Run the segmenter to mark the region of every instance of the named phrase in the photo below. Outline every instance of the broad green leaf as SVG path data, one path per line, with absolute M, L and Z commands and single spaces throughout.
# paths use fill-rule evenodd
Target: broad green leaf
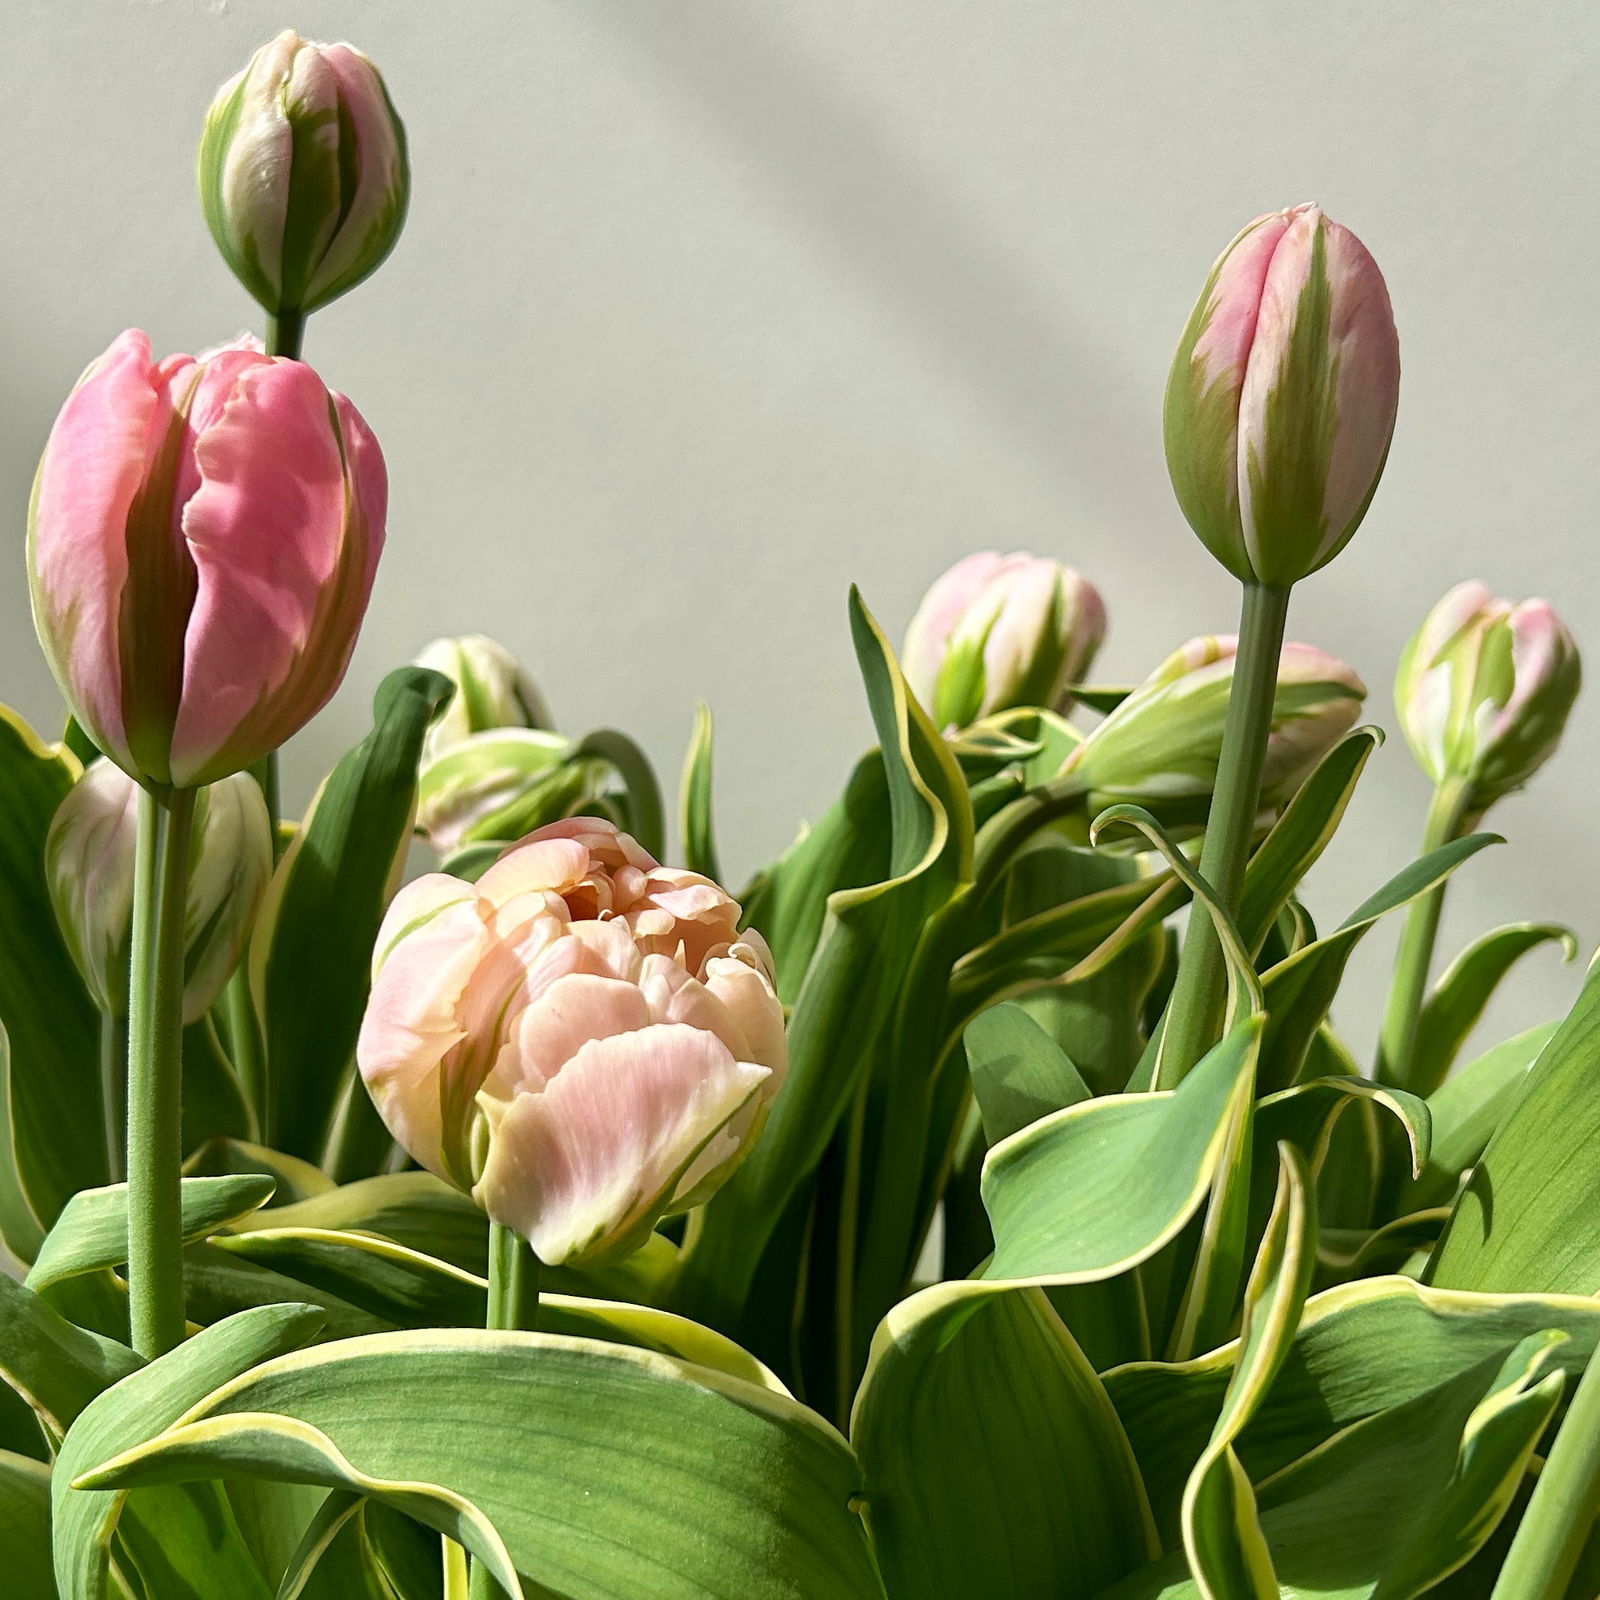
M 1498 835 L 1476 834 L 1454 841 L 1419 858 L 1366 900 L 1333 932 L 1300 949 L 1262 975 L 1269 1022 L 1262 1048 L 1262 1086 L 1266 1090 L 1288 1087 L 1299 1074 L 1314 1036 L 1325 1020 L 1353 951 L 1367 931 L 1383 916 L 1402 907 L 1446 879 L 1462 863 L 1483 848 L 1501 841 Z
M 0 1272 L 0 1377 L 30 1405 L 52 1437 L 59 1438 L 82 1409 L 104 1389 L 140 1368 L 140 1359 L 130 1349 L 71 1324 L 37 1295 Z
M 1581 1371 L 1600 1338 L 1600 1303 L 1581 1296 L 1491 1295 L 1431 1289 L 1403 1277 L 1380 1277 L 1344 1284 L 1309 1299 L 1289 1357 L 1236 1447 L 1251 1480 L 1259 1485 L 1361 1420 L 1414 1400 L 1545 1328 L 1561 1329 L 1569 1340 L 1554 1352 L 1554 1362 L 1570 1372 Z M 1186 1477 L 1211 1436 L 1234 1366 L 1235 1346 L 1229 1344 L 1181 1365 L 1138 1361 L 1104 1374 L 1107 1390 L 1128 1433 L 1162 1529 L 1171 1528 Z
M 1248 949 L 1258 953 L 1279 915 L 1293 904 L 1294 892 L 1332 839 L 1370 756 L 1384 742 L 1381 730 L 1371 726 L 1354 729 L 1320 760 L 1248 862 L 1235 923 Z
M 363 1529 L 370 1553 L 393 1590 L 395 1600 L 443 1600 L 443 1559 L 446 1547 L 440 1535 L 378 1501 L 365 1500 L 362 1512 Z
M 350 1062 L 367 994 L 373 944 L 395 880 L 396 863 L 409 838 L 415 798 L 417 762 L 427 725 L 452 691 L 448 678 L 410 666 L 388 674 L 374 701 L 374 728 L 331 772 L 275 874 L 257 923 L 249 955 L 251 991 L 262 1022 L 270 1092 L 262 1142 L 315 1162 Z
M 985 1164 L 982 1188 L 997 1244 L 985 1276 L 989 1281 L 1089 1282 L 1127 1271 L 1172 1239 L 1199 1207 L 1214 1180 L 1238 1107 L 1252 1092 L 1252 1073 L 1262 1020 L 1249 1017 L 1203 1059 L 1176 1090 L 1095 1099 L 1048 1116 L 993 1147 Z
M 1416 1096 L 1355 1075 L 1311 1079 L 1263 1097 L 1257 1106 L 1257 1129 L 1260 1139 L 1293 1144 L 1306 1158 L 1314 1175 L 1320 1172 L 1338 1122 L 1347 1112 L 1367 1106 L 1380 1109 L 1403 1134 L 1411 1173 L 1419 1173 L 1429 1159 L 1432 1142 L 1432 1117 L 1428 1103 Z
M 914 955 L 931 919 L 970 878 L 973 849 L 969 801 L 947 747 L 908 693 L 887 641 L 856 595 L 852 595 L 852 630 L 882 748 L 891 823 L 890 878 L 832 895 L 827 924 L 790 1018 L 788 1075 L 761 1137 L 740 1169 L 706 1207 L 679 1279 L 679 1304 L 689 1315 L 729 1332 L 770 1360 L 787 1344 L 788 1307 L 768 1304 L 754 1308 L 762 1326 L 747 1323 L 746 1312 L 763 1254 L 818 1163 L 874 1061 L 874 1052 L 903 994 Z M 904 1072 L 929 1070 L 932 1063 L 910 1060 L 896 1064 Z
M 1434 1133 L 1427 1162 L 1421 1174 L 1403 1190 L 1397 1205 L 1407 1211 L 1448 1204 L 1454 1199 L 1462 1176 L 1480 1157 L 1517 1098 L 1529 1070 L 1557 1031 L 1557 1023 L 1546 1023 L 1504 1041 L 1453 1074 L 1427 1098 Z
M 138 1445 L 104 1461 L 83 1481 L 99 1489 L 240 1474 L 285 1478 L 365 1493 L 455 1538 L 497 1567 L 499 1582 L 516 1591 L 505 1557 L 533 1581 L 574 1600 L 766 1600 L 766 1596 L 872 1600 L 879 1592 L 854 1504 L 861 1490 L 859 1467 L 844 1442 L 814 1414 L 770 1391 L 659 1355 L 549 1335 L 461 1330 L 388 1334 L 324 1345 L 268 1362 L 221 1386 Z
M 717 882 L 721 880 L 714 830 L 712 803 L 713 729 L 711 712 L 704 702 L 697 702 L 694 726 L 680 783 L 679 820 L 683 865 Z
M 25 1282 L 37 1293 L 69 1277 L 123 1264 L 128 1259 L 127 1185 L 118 1184 L 80 1192 L 70 1200 L 44 1242 Z M 184 1178 L 181 1186 L 182 1236 L 186 1244 L 231 1226 L 265 1204 L 274 1191 L 274 1179 L 260 1175 Z
M 220 1323 L 242 1312 L 287 1303 L 314 1305 L 322 1314 L 325 1338 L 341 1338 L 385 1330 L 387 1323 L 332 1294 L 239 1257 L 221 1248 L 217 1242 L 203 1241 L 188 1246 L 184 1253 L 184 1278 L 186 1309 L 189 1321 L 204 1326 Z
M 1047 1115 L 1092 1098 L 1073 1062 L 1049 1034 L 1021 1007 L 1008 1001 L 980 1013 L 966 1028 L 964 1036 L 968 1066 L 986 1140 L 992 1145 Z
M 105 1183 L 108 1177 L 99 1078 L 99 1020 L 60 934 L 46 885 L 43 846 L 55 811 L 81 772 L 77 759 L 60 746 L 47 747 L 15 713 L 0 706 L 0 1026 L 10 1051 L 0 1050 L 0 1218 L 7 1243 L 19 1258 L 28 1260 L 64 1204 L 76 1190 Z
M 926 1289 L 895 1308 L 879 1329 L 854 1413 L 852 1434 L 866 1478 L 866 1517 L 890 1600 L 966 1600 L 986 1592 L 1020 1600 L 1089 1596 L 1154 1557 L 1159 1547 L 1125 1436 L 1096 1375 L 1042 1293 L 1028 1288 L 990 1294 L 984 1285 L 955 1282 Z
M 184 1066 L 183 1093 L 182 1147 L 188 1152 L 216 1139 L 247 1139 L 253 1130 L 253 1113 L 244 1090 L 219 1039 L 210 1015 L 184 1029 L 182 1049 Z
M 1510 1291 L 1543 1291 L 1588 1294 L 1600 1293 L 1600 1231 L 1575 1220 L 1600 1216 L 1600 969 L 1592 966 L 1579 999 L 1524 1081 L 1520 1096 L 1463 1188 L 1428 1272 L 1429 1281 L 1445 1287 Z
M 50 1518 L 50 1470 L 41 1463 L 0 1449 L 0 1539 L 6 1592 L 22 1600 L 54 1600 L 57 1594 L 52 1569 Z
M 1205 1600 L 1275 1600 L 1280 1591 L 1258 1517 L 1254 1491 L 1235 1450 L 1236 1441 L 1257 1410 L 1288 1357 L 1310 1285 L 1316 1254 L 1316 1225 L 1308 1172 L 1299 1151 L 1287 1144 L 1278 1146 L 1278 1192 L 1247 1290 L 1234 1368 L 1212 1436 L 1186 1484 L 1181 1513 L 1184 1547 L 1198 1590 Z
M 51 1477 L 55 1576 L 63 1600 L 101 1600 L 110 1545 L 128 1500 L 133 1511 L 149 1505 L 154 1515 L 142 1525 L 148 1534 L 179 1521 L 181 1507 L 210 1516 L 209 1533 L 191 1519 L 187 1534 L 203 1540 L 200 1548 L 169 1552 L 186 1563 L 209 1557 L 215 1582 L 211 1594 L 239 1595 L 241 1600 L 268 1593 L 247 1552 L 221 1489 L 213 1485 L 176 1494 L 167 1489 L 150 1498 L 75 1486 L 77 1478 L 109 1457 L 138 1444 L 177 1420 L 194 1402 L 239 1373 L 310 1338 L 321 1324 L 320 1314 L 305 1305 L 280 1305 L 251 1312 L 204 1330 L 172 1352 L 145 1366 L 96 1398 L 76 1417 L 64 1440 Z M 156 1594 L 180 1600 L 194 1590 L 169 1586 Z M 142 1540 L 146 1560 L 156 1553 L 160 1541 Z
M 359 1493 L 337 1490 L 327 1494 L 306 1529 L 279 1586 L 277 1600 L 393 1600 L 366 1538 L 361 1513 L 364 1502 Z
M 1357 1423 L 1282 1473 L 1256 1485 L 1260 1525 L 1282 1593 L 1303 1600 L 1412 1600 L 1471 1559 L 1504 1515 L 1541 1434 L 1555 1412 L 1564 1376 L 1549 1365 L 1557 1334 L 1537 1333 L 1409 1401 Z M 1186 1572 L 1179 1557 L 1170 1557 L 1108 1592 L 1104 1600 L 1199 1600 L 1208 1593 Z
M 276 1186 L 271 1203 L 279 1208 L 327 1192 L 335 1187 L 331 1178 L 319 1168 L 299 1158 L 239 1139 L 219 1138 L 209 1141 L 191 1153 L 184 1163 L 185 1176 L 208 1177 L 249 1174 L 261 1174 L 272 1178 Z
M 1577 955 L 1577 939 L 1570 929 L 1556 924 L 1521 923 L 1498 928 L 1480 937 L 1447 968 L 1425 1001 L 1419 1020 L 1409 1075 L 1419 1092 L 1427 1095 L 1444 1083 L 1454 1061 L 1505 974 L 1523 955 L 1545 943 L 1558 942 L 1568 963 Z

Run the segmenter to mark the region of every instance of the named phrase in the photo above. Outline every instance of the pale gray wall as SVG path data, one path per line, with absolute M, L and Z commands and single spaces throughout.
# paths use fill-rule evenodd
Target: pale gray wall
M 412 134 L 417 181 L 409 230 L 378 278 L 314 319 L 306 353 L 365 410 L 387 449 L 394 491 L 389 548 L 357 661 L 337 701 L 288 756 L 293 795 L 360 732 L 374 683 L 436 631 L 485 629 L 525 655 L 569 731 L 608 721 L 636 731 L 675 773 L 696 694 L 718 713 L 720 823 L 733 867 L 749 867 L 825 803 L 867 735 L 843 614 L 852 579 L 897 637 L 926 581 L 975 546 L 1027 547 L 1075 562 L 1105 589 L 1113 621 L 1106 675 L 1134 676 L 1187 633 L 1231 628 L 1235 595 L 1178 517 L 1162 469 L 1158 408 L 1170 351 L 1213 254 L 1251 214 L 1311 198 L 1357 230 L 1385 267 L 1400 327 L 1406 381 L 1390 469 L 1368 521 L 1346 555 L 1297 594 L 1290 632 L 1343 654 L 1367 673 L 1380 722 L 1399 644 L 1445 584 L 1474 574 L 1513 594 L 1546 593 L 1600 654 L 1594 549 L 1600 373 L 1596 309 L 1599 10 L 1588 0 L 1251 4 L 989 0 L 454 0 L 6 0 L 0 196 L 6 430 L 0 440 L 0 494 L 15 540 L 0 622 L 4 694 L 46 724 L 58 716 L 27 618 L 21 551 L 28 481 L 53 412 L 79 368 L 127 323 L 143 324 L 161 349 L 196 349 L 253 322 L 253 307 L 213 254 L 193 198 L 192 147 L 211 90 L 281 25 L 362 44 L 381 64 Z M 1498 920 L 1555 916 L 1596 939 L 1596 693 L 1544 781 L 1497 816 L 1514 841 L 1464 873 L 1447 921 L 1451 944 Z M 1319 876 L 1321 915 L 1339 916 L 1407 857 L 1426 792 L 1398 739 L 1375 759 L 1344 843 Z M 1538 955 L 1498 1022 L 1530 1022 L 1568 1002 L 1576 978 Z M 1387 933 L 1361 957 L 1370 980 L 1388 967 Z

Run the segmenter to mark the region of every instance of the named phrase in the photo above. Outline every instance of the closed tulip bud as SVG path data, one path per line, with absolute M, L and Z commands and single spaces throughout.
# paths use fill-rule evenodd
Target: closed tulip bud
M 1077 773 L 1086 786 L 1090 816 L 1116 803 L 1134 803 L 1149 809 L 1171 827 L 1199 826 L 1205 821 L 1215 783 L 1228 702 L 1232 691 L 1237 641 L 1232 637 L 1201 636 L 1186 643 L 1128 696 L 1073 752 L 1065 769 Z M 1285 805 L 1318 760 L 1354 725 L 1367 690 L 1351 667 L 1311 645 L 1290 643 L 1283 646 L 1261 786 L 1261 809 L 1269 813 Z
M 518 837 L 540 823 L 565 815 L 584 788 L 584 773 L 567 768 L 573 742 L 555 733 L 532 728 L 506 727 L 472 733 L 445 748 L 421 767 L 418 782 L 417 823 L 438 855 L 446 857 L 466 843 Z M 547 793 L 555 809 L 529 824 L 529 810 L 541 793 Z M 516 823 L 501 820 L 514 815 Z
M 1580 655 L 1569 632 L 1547 602 L 1536 599 L 1515 603 L 1494 597 L 1482 582 L 1465 582 L 1451 589 L 1432 609 L 1402 655 L 1395 687 L 1396 706 L 1406 737 L 1421 766 L 1437 785 L 1466 784 L 1465 814 L 1478 815 L 1499 798 L 1523 787 L 1556 749 L 1581 684 Z
M 931 586 L 912 620 L 905 639 L 902 662 L 909 686 L 940 728 L 961 728 L 995 712 L 1026 705 L 1063 711 L 1070 700 L 1069 686 L 1082 678 L 1104 638 L 1106 613 L 1098 591 L 1076 572 L 1058 562 L 1021 553 L 978 552 L 957 563 Z
M 291 29 L 258 50 L 244 70 L 221 88 L 208 113 L 199 151 L 199 189 L 205 219 L 222 256 L 250 294 L 272 315 L 307 314 L 359 283 L 381 264 L 399 237 L 410 195 L 405 133 L 375 65 L 349 44 L 324 45 L 300 39 Z
M 113 1017 L 127 1013 L 135 872 L 137 785 L 109 760 L 94 761 L 57 808 L 46 842 L 45 861 L 48 888 L 64 939 L 97 1007 Z M 197 1021 L 216 999 L 238 962 L 273 870 L 271 826 L 260 787 L 250 774 L 236 774 L 200 791 L 196 798 L 186 902 L 183 1013 L 185 1024 Z
M 1399 377 L 1398 344 L 1387 289 L 1374 260 L 1356 236 L 1309 204 L 1257 218 L 1236 237 L 1216 262 L 1185 331 L 1169 377 L 1165 410 L 1166 455 L 1173 486 L 1187 520 L 1215 557 L 1240 580 L 1285 588 L 1330 562 L 1351 538 L 1366 512 L 1384 465 L 1396 417 Z
M 552 721 L 541 691 L 508 648 L 482 634 L 437 639 L 423 648 L 415 664 L 441 673 L 452 681 L 456 692 L 427 734 L 423 750 L 424 764 L 473 735 L 493 729 L 550 729 Z
M 395 898 L 379 934 L 372 989 L 356 1052 L 361 1073 L 390 1132 L 420 1165 L 471 1194 L 494 1221 L 519 1233 L 548 1265 L 614 1259 L 645 1241 L 658 1218 L 701 1202 L 731 1173 L 758 1132 L 785 1073 L 787 1047 L 768 951 L 758 935 L 738 932 L 739 907 L 717 885 L 694 873 L 663 867 L 609 822 L 579 817 L 546 826 L 508 851 L 473 885 L 440 873 L 417 878 Z
M 342 679 L 364 614 L 383 541 L 388 486 L 380 448 L 355 408 L 301 362 L 267 357 L 242 340 L 198 360 L 179 354 L 153 364 L 148 338 L 131 329 L 87 370 L 58 415 L 39 467 L 29 518 L 29 562 L 34 620 L 47 658 L 69 707 L 92 741 L 130 775 L 151 786 L 197 787 L 246 768 L 278 747 L 322 708 Z

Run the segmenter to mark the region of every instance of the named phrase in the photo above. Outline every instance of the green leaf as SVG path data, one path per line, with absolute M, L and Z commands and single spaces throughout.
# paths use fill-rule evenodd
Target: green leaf
M 1416 860 L 1357 908 L 1335 931 L 1307 945 L 1270 969 L 1263 977 L 1269 1023 L 1262 1049 L 1263 1090 L 1285 1088 L 1296 1080 L 1318 1029 L 1324 1022 L 1355 947 L 1379 918 L 1405 905 L 1442 881 L 1467 859 L 1489 845 L 1503 841 L 1496 835 L 1476 834 L 1452 842 Z
M 82 1411 L 65 1435 L 52 1478 L 55 1572 L 62 1600 L 99 1600 L 103 1596 L 110 1543 L 126 1508 L 136 1516 L 151 1513 L 141 1526 L 153 1536 L 181 1525 L 199 1547 L 180 1548 L 175 1540 L 150 1537 L 140 1542 L 146 1561 L 158 1555 L 164 1544 L 173 1560 L 210 1566 L 213 1585 L 209 1593 L 248 1600 L 268 1592 L 249 1557 L 224 1496 L 216 1486 L 148 1497 L 77 1487 L 76 1480 L 89 1469 L 169 1426 L 217 1385 L 314 1335 L 321 1322 L 320 1314 L 307 1306 L 283 1305 L 252 1311 L 206 1330 L 101 1394 Z M 156 1592 L 165 1600 L 207 1593 L 171 1583 Z
M 360 1492 L 413 1516 L 475 1550 L 515 1594 L 509 1565 L 569 1600 L 760 1600 L 799 1595 L 868 1600 L 880 1593 L 853 1504 L 861 1489 L 859 1467 L 844 1442 L 814 1414 L 768 1390 L 657 1355 L 539 1333 L 433 1332 L 387 1334 L 330 1344 L 271 1360 L 209 1394 L 144 1442 L 106 1460 L 80 1481 L 97 1489 L 241 1474 L 292 1479 Z
M 210 1140 L 193 1152 L 184 1163 L 184 1176 L 203 1177 L 254 1174 L 270 1177 L 276 1186 L 271 1200 L 278 1208 L 331 1191 L 335 1186 L 332 1179 L 319 1168 L 299 1158 L 242 1140 L 224 1137 Z
M 982 1189 L 996 1239 L 996 1252 L 984 1276 L 990 1281 L 1088 1282 L 1125 1272 L 1170 1241 L 1197 1210 L 1213 1182 L 1241 1102 L 1252 1093 L 1252 1069 L 1262 1029 L 1260 1018 L 1247 1018 L 1207 1055 L 1176 1089 L 1092 1100 L 1046 1117 L 994 1147 L 985 1164 Z
M 376 694 L 373 731 L 334 767 L 279 865 L 257 923 L 249 955 L 251 988 L 263 1028 L 271 1103 L 262 1142 L 315 1162 L 349 1066 L 367 994 L 373 945 L 395 881 L 396 862 L 409 840 L 419 753 L 428 724 L 451 692 L 449 679 L 425 669 L 407 667 L 387 675 Z
M 1433 1133 L 1428 1160 L 1421 1174 L 1402 1191 L 1397 1205 L 1405 1212 L 1452 1203 L 1463 1175 L 1480 1157 L 1515 1101 L 1529 1071 L 1560 1025 L 1547 1022 L 1499 1044 L 1454 1073 L 1427 1098 Z
M 1354 729 L 1326 754 L 1298 790 L 1248 863 L 1235 921 L 1249 951 L 1257 953 L 1280 914 L 1292 904 L 1294 892 L 1334 836 L 1370 756 L 1383 742 L 1382 730 L 1371 726 Z
M 966 1027 L 964 1037 L 969 1070 L 987 1141 L 992 1145 L 1049 1114 L 1090 1099 L 1090 1091 L 1063 1050 L 1025 1010 L 1009 1001 L 982 1012 Z
M 866 1517 L 890 1600 L 966 1600 L 986 1592 L 1017 1600 L 1053 1600 L 1065 1593 L 1091 1595 L 1153 1557 L 1159 1548 L 1128 1443 L 1096 1375 L 1042 1293 L 1031 1289 L 989 1294 L 987 1286 L 955 1282 L 927 1289 L 897 1306 L 878 1331 L 851 1428 L 866 1479 Z
M 127 1259 L 127 1185 L 118 1184 L 80 1192 L 68 1204 L 47 1237 L 25 1282 L 37 1293 L 67 1278 L 123 1264 Z M 208 1236 L 237 1222 L 266 1203 L 274 1192 L 274 1179 L 257 1175 L 186 1178 L 181 1181 L 182 1235 L 185 1243 Z
M 0 1450 L 0 1548 L 3 1552 L 6 1590 L 21 1600 L 55 1600 L 57 1593 L 52 1570 L 50 1516 L 50 1471 L 44 1464 Z
M 103 1390 L 141 1367 L 140 1359 L 127 1347 L 78 1327 L 61 1316 L 41 1298 L 0 1271 L 0 1377 L 32 1407 L 51 1436 L 58 1439 L 81 1410 Z
M 770 1360 L 787 1344 L 788 1307 L 766 1304 L 756 1308 L 762 1327 L 746 1323 L 745 1312 L 763 1255 L 800 1189 L 810 1178 L 856 1094 L 907 985 L 909 970 L 930 920 L 970 879 L 973 849 L 970 804 L 949 750 L 907 691 L 887 641 L 856 595 L 852 594 L 852 629 L 882 748 L 892 830 L 888 880 L 835 894 L 829 900 L 829 920 L 789 1020 L 789 1071 L 763 1134 L 742 1166 L 702 1212 L 702 1225 L 684 1260 L 678 1301 L 687 1314 L 727 1331 Z M 896 1063 L 906 1071 L 931 1070 L 931 1060 Z
M 99 1077 L 99 1020 L 60 934 L 44 877 L 44 845 L 55 811 L 81 772 L 77 760 L 61 746 L 46 747 L 16 714 L 0 706 L 0 1025 L 10 1050 L 0 1050 L 0 1222 L 7 1244 L 18 1257 L 28 1261 L 63 1205 L 77 1189 L 106 1183 L 108 1176 Z
M 1209 1443 L 1187 1481 L 1182 1508 L 1184 1548 L 1200 1594 L 1207 1600 L 1277 1600 L 1279 1588 L 1258 1516 L 1254 1492 L 1234 1446 L 1288 1358 L 1310 1286 L 1316 1255 L 1316 1224 L 1309 1175 L 1299 1152 L 1287 1144 L 1278 1146 L 1278 1186 L 1276 1199 L 1246 1292 L 1242 1326 L 1233 1372 Z
M 1523 955 L 1547 942 L 1560 942 L 1567 963 L 1577 955 L 1577 939 L 1570 929 L 1556 924 L 1519 923 L 1498 928 L 1474 941 L 1445 971 L 1426 1000 L 1419 1019 L 1410 1075 L 1419 1092 L 1427 1094 L 1443 1084 L 1455 1059 L 1505 974 Z
M 1592 967 L 1576 1004 L 1528 1074 L 1515 1107 L 1494 1136 L 1462 1190 L 1428 1273 L 1429 1281 L 1445 1287 L 1501 1291 L 1600 1292 L 1600 1231 L 1573 1222 L 1600 1214 L 1600 970 Z
M 1260 1527 L 1277 1574 L 1278 1592 L 1305 1600 L 1413 1600 L 1470 1559 L 1504 1515 L 1542 1432 L 1555 1411 L 1563 1383 L 1562 1372 L 1548 1370 L 1556 1333 L 1538 1333 L 1411 1400 L 1352 1426 L 1281 1474 L 1257 1486 Z M 1174 1556 L 1108 1592 L 1104 1600 L 1174 1600 L 1207 1595 Z
M 683 866 L 720 883 L 721 877 L 715 843 L 712 806 L 713 725 L 710 711 L 704 702 L 697 702 L 694 726 L 680 782 L 679 811 Z
M 589 733 L 574 747 L 570 760 L 575 763 L 592 758 L 603 760 L 615 770 L 625 789 L 627 806 L 625 828 L 646 851 L 659 859 L 665 851 L 664 807 L 659 783 L 650 762 L 636 742 L 618 730 L 604 729 Z

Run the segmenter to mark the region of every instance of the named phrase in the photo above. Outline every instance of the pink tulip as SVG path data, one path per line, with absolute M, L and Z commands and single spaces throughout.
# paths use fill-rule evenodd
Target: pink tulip
M 267 357 L 245 340 L 195 358 L 178 354 L 154 365 L 147 336 L 129 329 L 83 375 L 56 420 L 39 467 L 30 519 L 29 553 L 34 619 L 43 647 L 71 710 L 97 745 L 130 775 L 152 785 L 197 786 L 246 768 L 283 743 L 327 702 L 344 675 L 368 599 L 384 536 L 387 484 L 380 448 L 354 406 L 301 362 Z
M 1216 558 L 1243 581 L 1288 586 L 1333 560 L 1361 523 L 1383 469 L 1395 422 L 1399 380 L 1398 343 L 1387 289 L 1376 262 L 1356 236 L 1309 204 L 1255 218 L 1216 261 L 1177 350 L 1166 393 L 1166 456 L 1176 496 L 1189 522 Z
M 616 1257 L 641 1244 L 660 1217 L 701 1202 L 732 1172 L 763 1122 L 786 1069 L 785 1036 L 768 953 L 758 934 L 738 931 L 739 906 L 712 882 L 689 871 L 665 868 L 607 821 L 579 817 L 551 824 L 510 849 L 473 885 L 440 873 L 417 878 L 395 898 L 379 934 L 371 994 L 356 1053 L 363 1077 L 389 1130 L 421 1166 L 470 1193 L 497 1223 L 515 1229 L 548 1264 Z

